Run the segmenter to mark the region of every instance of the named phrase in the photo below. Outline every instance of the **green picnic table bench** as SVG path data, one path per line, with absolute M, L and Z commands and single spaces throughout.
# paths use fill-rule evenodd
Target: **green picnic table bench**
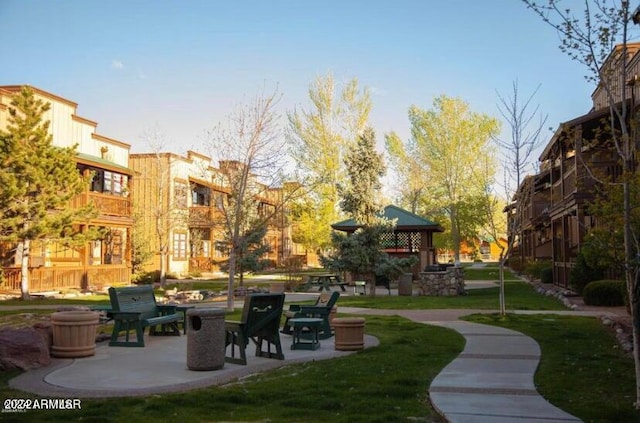
M 149 336 L 159 335 L 164 336 L 168 335 L 175 336 L 181 335 L 178 326 L 181 316 L 177 311 L 177 306 L 157 304 L 152 286 L 148 285 L 120 287 L 112 287 L 108 290 L 112 308 L 107 312 L 114 321 L 114 326 L 109 346 L 144 347 L 144 328 L 149 327 Z M 125 331 L 125 340 L 119 340 L 120 331 Z M 136 340 L 130 340 L 130 331 L 135 331 Z

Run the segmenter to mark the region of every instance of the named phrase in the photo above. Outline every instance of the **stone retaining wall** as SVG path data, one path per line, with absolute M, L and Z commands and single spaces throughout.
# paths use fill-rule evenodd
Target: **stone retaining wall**
M 464 272 L 462 267 L 448 267 L 446 271 L 432 272 L 420 272 L 420 279 L 417 283 L 418 287 L 418 295 L 425 296 L 456 296 L 465 294 Z

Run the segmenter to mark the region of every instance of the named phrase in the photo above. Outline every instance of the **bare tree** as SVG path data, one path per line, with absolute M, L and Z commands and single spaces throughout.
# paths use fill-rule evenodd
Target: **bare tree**
M 635 110 L 631 109 L 629 99 L 636 82 L 636 75 L 632 75 L 628 65 L 630 57 L 627 45 L 631 23 L 639 23 L 640 11 L 638 9 L 631 15 L 629 1 L 585 0 L 581 18 L 577 18 L 569 7 L 565 6 L 561 0 L 548 0 L 543 3 L 527 0 L 522 1 L 561 36 L 560 49 L 572 59 L 584 64 L 588 71 L 586 79 L 596 84 L 603 92 L 609 112 L 607 127 L 608 137 L 613 144 L 622 165 L 623 174 L 620 180 L 623 190 L 624 262 L 625 276 L 632 317 L 634 354 L 636 385 L 636 409 L 640 409 L 640 282 L 639 278 L 640 250 L 640 241 L 632 223 L 632 186 L 635 174 L 636 139 L 633 133 L 635 117 Z
M 511 96 L 507 98 L 497 92 L 499 101 L 498 110 L 508 125 L 511 133 L 509 138 L 503 139 L 497 136 L 493 138 L 502 151 L 503 165 L 505 172 L 505 191 L 508 201 L 522 182 L 523 177 L 527 172 L 527 168 L 531 166 L 533 154 L 542 141 L 541 134 L 548 117 L 540 112 L 540 106 L 531 104 L 539 90 L 540 84 L 523 102 L 521 99 L 517 79 L 512 84 L 512 91 Z
M 506 202 L 513 201 L 514 193 L 521 185 L 523 178 L 532 162 L 532 156 L 542 141 L 541 135 L 548 116 L 541 113 L 539 105 L 532 106 L 532 102 L 539 89 L 540 85 L 525 99 L 521 100 L 517 79 L 512 84 L 512 92 L 510 97 L 505 97 L 498 92 L 498 109 L 506 122 L 510 129 L 510 135 L 506 140 L 497 136 L 493 138 L 501 151 L 504 178 L 503 185 Z M 487 217 L 487 228 L 494 238 L 500 250 L 499 264 L 500 308 L 500 314 L 504 315 L 506 311 L 504 288 L 504 267 L 514 246 L 516 238 L 521 239 L 522 235 L 519 231 L 514 219 L 508 219 L 507 224 L 512 226 L 507 228 L 508 240 L 507 246 L 502 245 L 498 240 L 499 233 L 495 217 L 496 209 L 499 203 L 499 199 L 493 189 L 493 181 L 487 181 L 485 177 L 479 177 L 477 181 L 485 181 L 482 190 L 485 194 L 485 200 L 483 204 L 484 211 Z
M 286 144 L 279 126 L 279 116 L 276 109 L 280 96 L 276 91 L 270 94 L 258 96 L 249 104 L 238 106 L 224 125 L 220 124 L 207 133 L 207 143 L 213 157 L 217 158 L 220 164 L 220 172 L 213 178 L 220 178 L 215 183 L 223 186 L 229 192 L 226 201 L 222 202 L 221 219 L 229 244 L 229 268 L 227 308 L 232 311 L 233 307 L 236 262 L 242 247 L 243 236 L 268 224 L 279 213 L 286 202 L 283 196 L 285 190 L 280 190 L 280 198 L 266 203 L 262 200 L 272 192 L 272 188 L 283 185 L 286 160 Z
M 153 178 L 152 186 L 155 192 L 151 193 L 151 201 L 142 205 L 142 210 L 138 210 L 141 215 L 145 216 L 145 220 L 153 222 L 153 229 L 156 240 L 156 250 L 160 257 L 159 270 L 160 285 L 165 286 L 169 259 L 171 236 L 174 229 L 186 225 L 188 217 L 187 198 L 189 187 L 185 184 L 180 184 L 173 187 L 173 195 L 171 195 L 172 183 L 171 175 L 173 162 L 172 154 L 162 152 L 166 144 L 166 138 L 162 130 L 157 125 L 144 131 L 141 138 L 149 147 L 155 159 L 153 164 L 143 178 Z M 133 180 L 135 183 L 142 182 Z

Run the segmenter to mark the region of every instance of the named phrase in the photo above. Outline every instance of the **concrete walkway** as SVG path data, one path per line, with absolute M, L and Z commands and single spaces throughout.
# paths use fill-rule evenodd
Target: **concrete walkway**
M 399 315 L 417 322 L 445 327 L 459 332 L 467 340 L 463 352 L 441 371 L 431 383 L 429 393 L 432 404 L 450 423 L 554 423 L 579 422 L 579 419 L 553 406 L 537 393 L 533 380 L 540 358 L 540 348 L 534 340 L 518 332 L 492 326 L 460 321 L 461 316 L 476 313 L 492 313 L 486 310 L 389 310 L 341 307 L 339 312 L 363 315 Z M 54 359 L 51 366 L 23 373 L 9 382 L 10 387 L 48 397 L 80 398 L 95 397 L 116 397 L 180 391 L 228 383 L 246 376 L 296 362 L 327 359 L 351 353 L 335 351 L 333 339 L 321 341 L 321 349 L 314 351 L 290 350 L 291 338 L 282 334 L 282 343 L 286 359 L 284 361 L 253 357 L 252 350 L 248 351 L 248 366 L 226 364 L 222 370 L 200 372 L 188 370 L 186 366 L 186 336 L 174 337 L 148 337 L 147 348 L 108 347 L 105 342 L 99 345 L 93 357 L 78 359 Z M 549 314 L 596 315 L 603 313 L 591 312 L 554 311 Z M 377 339 L 366 335 L 365 348 L 377 345 Z
M 434 323 L 457 331 L 465 337 L 466 343 L 463 353 L 442 370 L 432 382 L 429 391 L 431 401 L 434 407 L 451 422 L 456 423 L 546 423 L 579 422 L 579 419 L 555 407 L 537 393 L 534 383 L 534 375 L 540 360 L 540 347 L 533 339 L 518 332 L 498 327 L 459 321 Z

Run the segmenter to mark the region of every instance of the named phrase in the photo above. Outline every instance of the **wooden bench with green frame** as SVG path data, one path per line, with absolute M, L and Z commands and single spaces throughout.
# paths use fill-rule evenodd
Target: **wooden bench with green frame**
M 279 332 L 280 320 L 284 304 L 285 294 L 251 294 L 246 296 L 241 319 L 240 321 L 225 321 L 226 346 L 232 345 L 228 354 L 224 360 L 231 363 L 247 365 L 246 348 L 250 339 L 256 346 L 256 356 L 284 360 L 284 356 L 281 345 Z M 240 353 L 238 358 L 235 353 L 236 347 Z M 263 345 L 266 341 L 267 351 L 263 350 Z M 275 346 L 275 353 L 270 349 Z
M 157 304 L 152 286 L 148 285 L 125 287 L 110 287 L 108 291 L 111 303 L 111 309 L 107 312 L 114 322 L 114 326 L 109 345 L 113 346 L 144 347 L 144 328 L 149 327 L 149 335 L 172 336 L 180 336 L 180 331 L 178 327 L 178 323 L 181 317 L 177 312 L 176 305 L 167 305 Z M 126 331 L 124 341 L 118 339 L 121 331 Z M 130 331 L 135 331 L 136 340 L 130 340 Z M 160 325 L 160 330 L 155 329 Z

